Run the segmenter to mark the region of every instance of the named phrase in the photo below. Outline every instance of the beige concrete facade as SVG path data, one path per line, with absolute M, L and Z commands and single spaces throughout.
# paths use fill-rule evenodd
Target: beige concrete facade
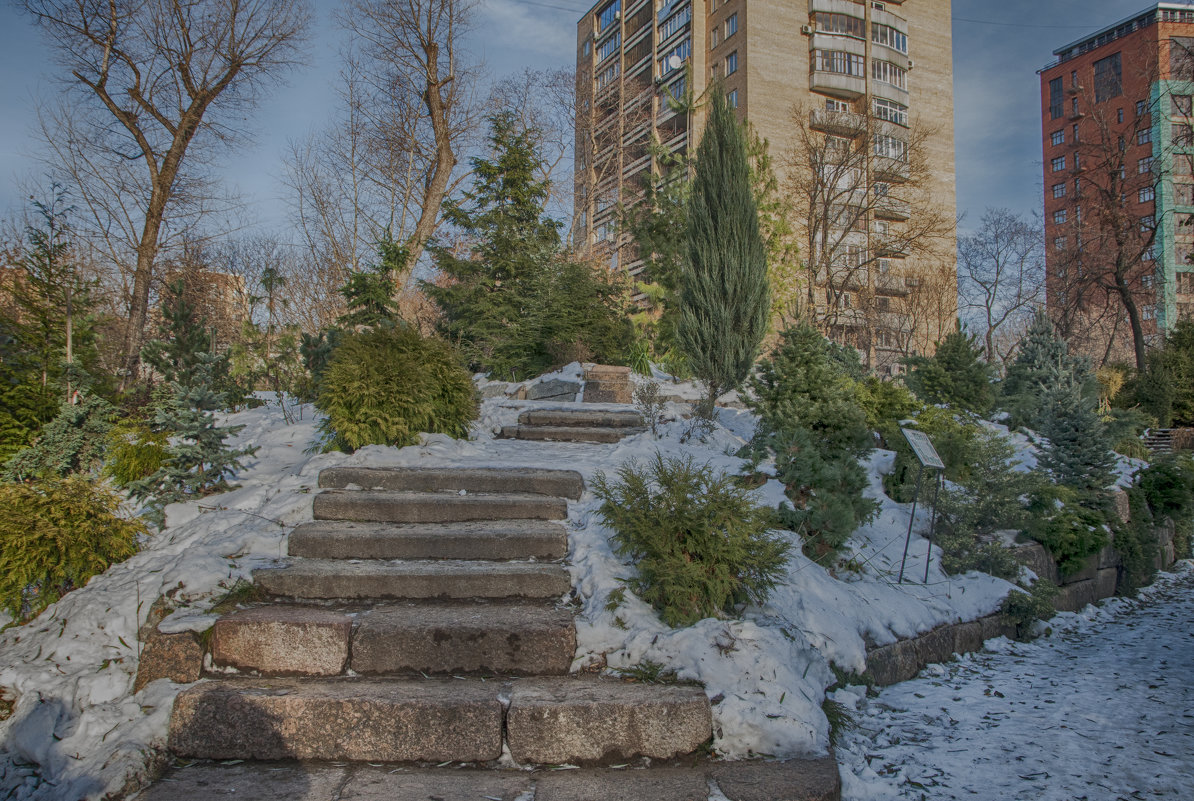
M 869 207 L 855 226 L 863 233 L 843 241 L 871 256 L 872 276 L 852 281 L 883 297 L 883 324 L 896 335 L 851 332 L 855 324 L 842 314 L 841 325 L 824 325 L 832 337 L 858 346 L 875 367 L 889 370 L 902 354 L 927 351 L 956 317 L 956 218 L 951 20 L 950 0 L 905 0 L 901 2 L 856 2 L 847 0 L 602 0 L 579 20 L 577 47 L 578 111 L 576 149 L 577 243 L 634 273 L 637 258 L 616 229 L 616 202 L 632 203 L 644 171 L 656 168 L 637 145 L 651 134 L 674 150 L 690 150 L 702 126 L 701 114 L 674 115 L 663 97 L 688 75 L 697 98 L 718 78 L 737 104 L 738 111 L 768 143 L 785 191 L 796 193 L 787 181 L 812 126 L 829 135 L 823 123 L 827 116 L 863 120 L 851 135 L 869 152 L 869 138 L 881 134 L 920 142 L 918 157 L 927 167 L 910 180 L 904 167 L 880 173 L 880 157 L 864 153 L 866 192 L 880 181 L 902 199 L 914 187 L 946 225 L 913 248 L 904 247 L 882 259 L 882 276 L 873 231 L 916 229 L 918 202 L 899 199 L 893 205 L 911 208 L 913 215 L 876 213 Z M 935 275 L 940 296 L 930 303 L 915 297 L 926 272 Z M 896 122 L 875 118 L 879 104 L 899 115 Z M 822 303 L 829 294 L 817 289 L 806 294 Z M 807 261 L 809 246 L 800 235 L 801 259 Z M 808 228 L 802 213 L 793 220 L 798 228 Z M 643 60 L 649 38 L 652 59 Z M 616 63 L 617 80 L 609 78 Z

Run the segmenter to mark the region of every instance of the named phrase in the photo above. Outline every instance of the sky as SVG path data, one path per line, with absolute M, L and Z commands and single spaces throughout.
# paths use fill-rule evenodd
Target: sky
M 1042 196 L 1038 69 L 1053 60 L 1052 50 L 1149 6 L 1140 0 L 954 0 L 953 8 L 955 122 L 958 204 L 961 232 L 977 226 L 986 207 L 1005 207 L 1025 216 L 1040 212 Z M 288 143 L 319 127 L 335 104 L 334 87 L 338 69 L 338 34 L 332 15 L 340 0 L 315 0 L 315 23 L 305 65 L 293 71 L 250 121 L 255 133 L 253 141 L 226 160 L 223 172 L 228 185 L 249 200 L 247 218 L 265 230 L 281 233 L 287 225 L 286 189 L 280 178 Z M 0 3 L 0 182 L 0 215 L 12 215 L 27 201 L 23 193 L 45 173 L 37 162 L 36 100 L 60 90 L 54 79 L 55 65 L 36 28 L 10 2 Z M 576 19 L 593 4 L 585 0 L 480 0 L 470 47 L 484 63 L 486 74 L 498 78 L 527 69 L 574 68 Z

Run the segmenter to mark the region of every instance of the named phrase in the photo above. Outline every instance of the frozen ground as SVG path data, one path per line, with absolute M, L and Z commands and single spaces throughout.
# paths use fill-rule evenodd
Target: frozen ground
M 1194 566 L 1187 562 L 1146 590 L 1139 600 L 1114 599 L 1076 614 L 1061 615 L 1050 622 L 1054 634 L 1027 644 L 1000 639 L 989 643 L 988 651 L 945 665 L 930 666 L 921 677 L 883 690 L 877 698 L 863 699 L 841 690 L 837 699 L 858 704 L 858 727 L 837 751 L 847 801 L 879 801 L 889 799 L 1010 799 L 1040 801 L 1118 801 L 1122 799 L 1194 799 Z

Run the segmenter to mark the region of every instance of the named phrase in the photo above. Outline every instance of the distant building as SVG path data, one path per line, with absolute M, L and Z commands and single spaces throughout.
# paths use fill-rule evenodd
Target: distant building
M 812 298 L 834 297 L 842 312 L 829 328 L 831 336 L 872 354 L 872 365 L 890 368 L 908 347 L 912 327 L 930 344 L 943 333 L 907 309 L 909 288 L 918 286 L 920 272 L 911 253 L 883 251 L 884 244 L 917 224 L 901 195 L 912 128 L 923 132 L 923 155 L 931 166 L 924 189 L 949 229 L 935 243 L 937 258 L 948 275 L 946 319 L 950 328 L 956 315 L 955 214 L 951 9 L 949 0 L 862 2 L 843 0 L 602 0 L 579 20 L 577 46 L 576 241 L 632 273 L 642 268 L 637 256 L 617 230 L 617 204 L 633 204 L 645 175 L 660 168 L 647 148 L 654 136 L 672 152 L 692 151 L 704 123 L 703 112 L 676 112 L 666 101 L 690 90 L 699 98 L 716 78 L 721 80 L 731 102 L 769 144 L 774 163 L 781 169 L 808 129 L 863 158 L 852 172 L 853 190 L 865 197 L 883 194 L 883 203 L 860 204 L 850 216 L 849 233 L 827 260 L 851 271 L 848 283 L 835 283 L 833 266 L 818 272 Z M 863 342 L 851 312 L 859 305 L 855 292 L 869 295 L 884 323 Z
M 1132 360 L 1134 340 L 1127 302 L 1137 309 L 1140 329 L 1149 342 L 1173 328 L 1179 319 L 1194 316 L 1194 170 L 1194 114 L 1194 3 L 1161 2 L 1054 51 L 1057 60 L 1040 71 L 1048 307 L 1055 321 L 1077 349 L 1099 361 Z

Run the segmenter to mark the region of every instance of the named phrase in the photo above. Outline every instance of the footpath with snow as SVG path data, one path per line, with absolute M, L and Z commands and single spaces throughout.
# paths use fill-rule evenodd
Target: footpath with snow
M 743 463 L 733 455 L 753 434 L 755 419 L 746 411 L 721 408 L 716 429 L 702 441 L 681 441 L 690 425 L 670 403 L 657 437 L 648 432 L 608 445 L 495 440 L 494 433 L 533 403 L 500 396 L 486 400 L 469 441 L 426 435 L 420 445 L 399 449 L 369 446 L 351 455 L 311 453 L 316 430 L 311 407 L 291 409 L 306 418 L 291 424 L 276 403 L 226 417 L 228 424 L 244 426 L 235 443 L 260 447 L 253 462 L 236 479 L 238 489 L 197 502 L 168 507 L 168 527 L 145 542 L 142 551 L 51 606 L 35 622 L 0 632 L 0 689 L 16 706 L 0 727 L 0 788 L 12 799 L 97 798 L 141 781 L 164 746 L 171 703 L 181 687 L 162 679 L 131 695 L 139 647 L 137 632 L 154 600 L 167 594 L 181 608 L 159 627 L 163 631 L 204 630 L 215 620 L 205 610 L 254 569 L 279 562 L 289 530 L 309 519 L 319 471 L 336 465 L 527 466 L 576 469 L 590 482 L 599 471 L 610 474 L 628 460 L 681 455 L 736 473 Z M 850 540 L 851 570 L 836 570 L 811 562 L 794 547 L 786 580 L 762 608 L 748 608 L 738 620 L 705 620 L 687 629 L 668 629 L 649 607 L 629 595 L 622 605 L 608 609 L 609 598 L 632 569 L 613 554 L 592 492 L 569 504 L 569 568 L 581 611 L 577 621 L 578 646 L 573 668 L 633 666 L 650 659 L 703 684 L 713 704 L 714 752 L 724 758 L 823 754 L 828 745 L 828 724 L 820 709 L 826 688 L 834 682 L 830 662 L 847 671 L 863 671 L 866 646 L 887 644 L 949 622 L 975 619 L 995 611 L 1012 584 L 977 572 L 948 578 L 933 555 L 927 584 L 895 582 L 911 508 L 884 496 L 881 476 L 891 468 L 895 454 L 877 450 L 869 461 L 870 495 L 881 503 L 879 514 Z M 914 536 L 907 574 L 923 577 L 926 541 Z M 759 501 L 774 505 L 784 500 L 782 486 L 772 479 L 758 491 Z M 572 365 L 547 378 L 579 379 L 580 365 Z M 694 387 L 667 384 L 664 391 L 695 397 Z M 870 781 L 861 768 L 857 787 Z
M 920 678 L 889 687 L 870 700 L 854 688 L 835 693 L 835 698 L 857 708 L 858 725 L 837 751 L 846 801 L 883 801 L 887 799 L 1026 799 L 1056 801 L 1194 797 L 1194 565 L 1184 561 L 1133 600 L 1115 598 L 1076 614 L 1064 613 L 1048 622 L 1054 633 L 1030 643 L 989 640 L 986 651 L 928 668 Z

